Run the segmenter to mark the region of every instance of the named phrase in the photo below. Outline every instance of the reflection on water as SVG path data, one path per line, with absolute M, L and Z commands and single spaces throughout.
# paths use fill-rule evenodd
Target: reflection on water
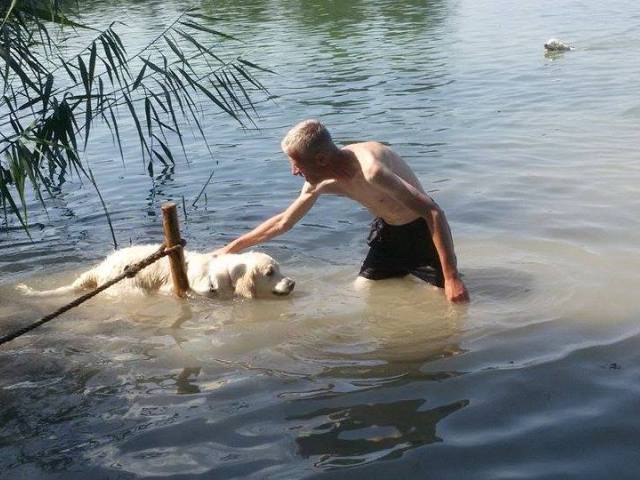
M 288 418 L 291 420 L 304 420 L 307 431 L 298 434 L 296 442 L 300 454 L 306 457 L 314 457 L 314 467 L 331 468 L 352 466 L 380 460 L 400 458 L 405 451 L 435 442 L 443 441 L 436 435 L 436 426 L 439 421 L 458 410 L 467 406 L 469 402 L 465 400 L 427 410 L 422 407 L 426 400 L 406 400 L 387 404 L 379 403 L 374 405 L 364 404 L 332 409 L 324 408 L 302 415 Z
M 197 367 L 195 368 L 185 368 L 181 371 L 176 380 L 176 393 L 181 394 L 189 394 L 200 393 L 200 389 L 195 382 L 196 379 L 201 370 L 201 367 Z

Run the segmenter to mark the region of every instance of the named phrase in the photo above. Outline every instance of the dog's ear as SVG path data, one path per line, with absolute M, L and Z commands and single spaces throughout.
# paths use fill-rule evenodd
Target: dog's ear
M 255 268 L 249 268 L 245 263 L 238 263 L 230 269 L 230 274 L 235 293 L 240 296 L 247 298 L 255 298 L 256 294 L 255 277 Z

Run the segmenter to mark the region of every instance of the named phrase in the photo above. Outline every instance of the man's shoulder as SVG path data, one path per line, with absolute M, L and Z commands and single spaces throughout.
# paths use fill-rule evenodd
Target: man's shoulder
M 361 166 L 363 176 L 367 179 L 370 180 L 377 176 L 382 172 L 390 168 L 390 164 L 389 157 L 390 149 L 381 143 L 377 142 L 368 142 L 368 144 L 359 157 L 359 161 Z
M 365 141 L 353 143 L 346 145 L 341 148 L 345 149 L 350 150 L 357 154 L 359 152 L 374 152 L 390 148 L 383 143 L 378 141 L 371 140 L 369 141 Z
M 339 193 L 338 182 L 334 179 L 326 179 L 316 184 L 312 184 L 306 180 L 302 188 L 301 194 L 310 195 L 333 194 Z
M 375 163 L 379 162 L 386 163 L 387 158 L 398 156 L 390 147 L 383 143 L 376 141 L 368 141 L 347 145 L 345 148 L 353 152 L 363 166 L 369 163 Z

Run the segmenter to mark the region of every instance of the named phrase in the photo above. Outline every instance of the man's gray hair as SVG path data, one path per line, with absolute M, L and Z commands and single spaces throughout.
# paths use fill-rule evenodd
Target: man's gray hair
M 314 119 L 309 119 L 296 124 L 286 135 L 281 143 L 282 150 L 286 153 L 292 153 L 305 159 L 311 159 L 318 153 L 328 151 L 332 151 L 337 148 L 333 142 L 330 134 L 326 127 L 319 121 Z

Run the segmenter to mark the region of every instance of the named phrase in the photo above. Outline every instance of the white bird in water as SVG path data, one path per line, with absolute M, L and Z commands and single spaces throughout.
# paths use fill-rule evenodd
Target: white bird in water
M 559 52 L 572 50 L 575 48 L 569 45 L 568 45 L 557 39 L 551 38 L 544 45 L 545 49 L 550 52 Z

